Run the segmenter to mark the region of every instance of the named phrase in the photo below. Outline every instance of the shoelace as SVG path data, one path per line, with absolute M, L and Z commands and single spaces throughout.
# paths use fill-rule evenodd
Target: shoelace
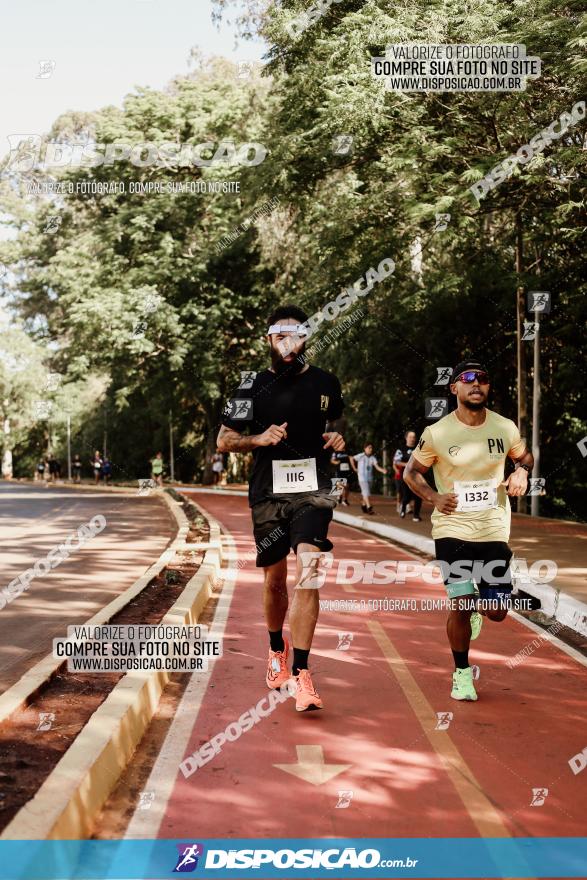
M 318 696 L 313 684 L 309 675 L 302 676 L 300 671 L 299 679 L 301 687 L 308 692 L 311 696 Z

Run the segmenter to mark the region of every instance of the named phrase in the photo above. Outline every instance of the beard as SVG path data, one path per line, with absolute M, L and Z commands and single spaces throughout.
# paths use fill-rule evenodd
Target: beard
M 272 345 L 271 348 L 271 362 L 274 372 L 281 377 L 297 375 L 304 367 L 306 363 L 305 350 L 306 343 L 304 343 L 296 355 L 293 361 L 289 362 L 285 362 L 282 355 L 279 350 Z
M 463 401 L 463 405 L 467 408 L 473 411 L 478 411 L 486 407 L 487 398 L 486 397 L 481 401 L 472 401 L 468 399 Z

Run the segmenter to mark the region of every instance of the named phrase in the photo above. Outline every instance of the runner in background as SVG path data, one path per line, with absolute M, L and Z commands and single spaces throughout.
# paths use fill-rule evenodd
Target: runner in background
M 163 478 L 163 472 L 164 466 L 162 453 L 160 450 L 151 461 L 151 478 L 155 481 L 158 486 L 162 486 Z
M 412 500 L 413 504 L 413 522 L 421 522 L 420 511 L 421 511 L 422 499 L 414 493 L 403 479 L 403 473 L 409 459 L 417 444 L 417 437 L 415 432 L 410 430 L 405 435 L 405 441 L 403 445 L 397 449 L 393 460 L 394 466 L 398 469 L 400 476 L 400 517 L 404 518 L 409 504 Z
M 404 471 L 404 479 L 415 493 L 433 504 L 432 527 L 436 556 L 441 566 L 451 607 L 447 623 L 447 632 L 455 664 L 451 697 L 457 700 L 477 700 L 468 655 L 470 641 L 479 636 L 483 614 L 494 621 L 502 621 L 506 616 L 511 600 L 511 573 L 509 565 L 512 553 L 508 546 L 511 517 L 508 495 L 518 497 L 525 494 L 533 460 L 514 422 L 487 408 L 490 380 L 488 373 L 479 362 L 465 361 L 454 368 L 449 389 L 457 397 L 457 409 L 426 428 Z M 507 456 L 515 462 L 517 468 L 504 481 L 504 469 Z M 437 492 L 430 487 L 423 476 L 432 465 Z
M 334 453 L 331 459 L 331 463 L 336 469 L 336 478 L 340 480 L 344 480 L 344 487 L 342 490 L 339 501 L 344 506 L 349 506 L 349 485 L 348 481 L 351 473 L 350 455 L 347 452 L 343 451 Z
M 43 480 L 45 475 L 46 464 L 44 459 L 40 459 L 37 465 L 35 475 L 35 480 Z
M 102 473 L 103 461 L 99 450 L 95 450 L 94 459 L 90 463 L 93 470 L 95 483 L 96 485 L 99 483 Z
M 373 445 L 369 442 L 364 445 L 364 451 L 355 455 L 350 458 L 350 463 L 353 469 L 358 475 L 359 485 L 362 497 L 362 511 L 370 515 L 375 513 L 370 501 L 373 472 L 374 469 L 383 474 L 387 474 L 387 470 L 380 467 L 376 457 L 373 453 Z
M 104 456 L 102 468 L 102 473 L 105 484 L 109 484 L 111 482 L 112 472 L 112 464 L 108 456 Z
M 393 466 L 394 474 L 394 478 L 396 493 L 396 511 L 398 514 L 401 512 L 402 502 L 402 469 L 399 468 L 394 459 Z
M 296 306 L 283 306 L 274 311 L 267 322 L 267 339 L 271 361 L 270 368 L 257 373 L 248 388 L 239 388 L 226 407 L 217 442 L 219 451 L 241 453 L 253 450 L 253 468 L 249 485 L 249 496 L 257 554 L 256 565 L 264 570 L 264 607 L 270 645 L 265 682 L 270 689 L 281 688 L 288 680 L 289 640 L 283 636 L 283 626 L 288 609 L 287 558 L 291 548 L 296 555 L 296 580 L 289 616 L 293 647 L 292 674 L 295 680 L 297 712 L 323 708 L 323 701 L 315 689 L 309 668 L 309 656 L 319 611 L 318 589 L 322 582 L 320 566 L 324 553 L 332 549 L 328 528 L 337 502 L 331 491 L 330 462 L 332 453 L 344 450 L 344 439 L 333 427 L 344 411 L 340 383 L 334 375 L 309 364 L 304 354 L 308 316 Z
M 221 483 L 223 471 L 224 471 L 224 459 L 222 453 L 216 452 L 211 458 L 213 476 L 214 484 L 217 485 Z
M 76 454 L 72 462 L 72 470 L 73 482 L 79 484 L 81 481 L 81 475 L 82 465 L 80 455 Z
M 56 482 L 60 471 L 60 467 L 59 463 L 55 457 L 50 453 L 48 457 L 49 476 L 52 483 Z

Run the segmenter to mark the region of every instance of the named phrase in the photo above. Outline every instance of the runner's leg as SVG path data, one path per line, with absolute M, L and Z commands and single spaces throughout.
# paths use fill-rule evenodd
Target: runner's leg
M 453 655 L 458 654 L 467 654 L 470 646 L 471 629 L 470 618 L 473 610 L 466 607 L 462 609 L 450 610 L 447 622 L 447 633 L 450 645 Z M 468 656 L 460 658 L 460 668 L 464 668 L 468 667 Z M 459 669 L 459 664 L 455 655 L 455 666 Z
M 400 514 L 403 518 L 406 513 L 407 506 L 409 502 L 411 494 L 410 490 L 406 483 L 402 479 L 401 484 L 401 503 Z
M 510 564 L 512 552 L 505 542 L 488 542 L 485 546 L 484 564 L 489 568 L 479 584 L 479 589 L 481 602 L 488 602 L 489 607 L 483 609 L 482 613 L 489 619 L 496 622 L 501 622 L 507 615 L 511 599 L 512 584 Z
M 290 628 L 292 633 L 293 655 L 292 673 L 296 680 L 296 711 L 301 712 L 323 708 L 323 703 L 313 684 L 308 667 L 308 658 L 318 617 L 319 607 L 318 593 L 320 581 L 319 574 L 316 587 L 311 586 L 313 580 L 317 575 L 320 564 L 320 557 L 323 552 L 315 545 L 301 541 L 296 547 L 297 561 L 297 570 L 296 587 L 289 614 Z M 303 564 L 307 558 L 306 553 L 316 554 L 308 566 Z
M 292 640 L 295 647 L 306 651 L 310 650 L 313 637 L 318 617 L 319 605 L 318 588 L 306 587 L 299 589 L 295 589 L 292 601 L 289 617 Z M 304 553 L 320 554 L 320 549 L 314 545 L 307 543 L 300 543 L 297 548 L 296 571 L 296 584 L 300 581 L 303 573 L 311 577 L 313 572 L 318 568 L 319 558 L 313 559 L 309 566 L 303 566 Z
M 274 564 L 264 568 L 264 612 L 269 632 L 275 632 L 282 629 L 288 607 L 287 578 L 287 559 L 283 558 Z
M 446 629 L 455 665 L 452 681 L 451 698 L 458 700 L 477 700 L 477 696 L 473 683 L 472 671 L 469 665 L 468 653 L 471 639 L 471 616 L 475 608 L 475 598 L 472 574 L 474 560 L 470 559 L 473 551 L 470 543 L 451 538 L 435 539 L 435 555 L 441 566 L 447 592 L 452 601 L 452 606 L 449 612 Z

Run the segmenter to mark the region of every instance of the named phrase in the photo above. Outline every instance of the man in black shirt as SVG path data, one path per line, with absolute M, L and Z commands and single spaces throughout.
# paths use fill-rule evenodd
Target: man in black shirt
M 340 493 L 339 498 L 340 503 L 344 506 L 349 506 L 349 488 L 348 481 L 351 474 L 352 473 L 349 454 L 346 451 L 334 453 L 331 459 L 331 463 L 336 469 L 336 479 L 341 481 L 343 487 Z
M 289 616 L 293 642 L 292 673 L 296 682 L 296 710 L 322 709 L 323 704 L 313 685 L 308 666 L 308 658 L 319 610 L 318 594 L 320 554 L 333 549 L 327 533 L 337 498 L 331 494 L 330 459 L 332 453 L 344 450 L 344 441 L 340 433 L 327 429 L 331 423 L 341 418 L 344 405 L 339 381 L 335 376 L 307 363 L 304 355 L 307 315 L 296 306 L 284 306 L 275 310 L 268 320 L 268 339 L 272 366 L 247 381 L 227 404 L 217 442 L 220 452 L 253 452 L 253 469 L 249 484 L 249 495 L 257 552 L 257 566 L 264 568 L 264 606 L 270 641 L 266 683 L 269 688 L 281 688 L 290 677 L 287 665 L 290 648 L 282 630 L 288 606 L 287 577 L 287 556 L 292 548 L 297 556 L 296 586 Z
M 417 436 L 415 432 L 410 430 L 406 432 L 404 445 L 396 450 L 393 460 L 394 465 L 398 468 L 400 475 L 401 501 L 400 517 L 404 518 L 406 514 L 408 504 L 412 501 L 414 505 L 413 510 L 413 521 L 418 522 L 422 521 L 420 515 L 422 503 L 422 498 L 416 495 L 404 480 L 403 475 L 407 464 L 411 456 L 417 445 Z

